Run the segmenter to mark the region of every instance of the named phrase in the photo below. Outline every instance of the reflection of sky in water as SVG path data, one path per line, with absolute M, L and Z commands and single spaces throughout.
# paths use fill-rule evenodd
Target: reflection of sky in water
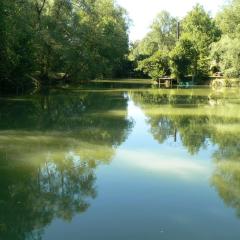
M 208 178 L 211 173 L 211 158 L 214 148 L 210 144 L 208 147 L 208 151 L 201 149 L 198 155 L 192 156 L 187 152 L 186 148 L 182 146 L 178 136 L 178 141 L 174 142 L 173 136 L 161 145 L 155 140 L 153 138 L 149 131 L 149 127 L 146 122 L 146 117 L 140 108 L 134 105 L 133 101 L 129 101 L 128 112 L 129 110 L 129 118 L 134 119 L 135 127 L 126 142 L 119 148 L 117 158 L 119 158 L 119 163 L 131 167 L 135 167 L 151 172 L 165 175 L 170 174 L 173 176 L 184 178 Z

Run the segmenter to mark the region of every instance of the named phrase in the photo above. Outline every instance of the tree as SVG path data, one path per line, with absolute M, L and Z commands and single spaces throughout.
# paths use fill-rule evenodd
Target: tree
M 33 34 L 31 24 L 32 14 L 31 7 L 29 1 L 25 2 L 17 1 L 6 1 L 1 1 L 0 11 L 1 25 L 0 23 L 1 39 L 2 43 L 1 44 L 0 56 L 1 60 L 0 65 L 0 79 L 1 89 L 12 88 L 18 89 L 22 87 L 27 84 L 26 75 L 32 72 L 34 67 L 33 40 Z
M 182 37 L 170 54 L 171 60 L 172 73 L 174 77 L 176 77 L 178 81 L 180 81 L 184 80 L 187 75 L 190 74 L 193 76 L 195 75 L 197 70 L 198 54 L 198 50 L 197 50 L 193 41 L 187 38 Z
M 152 56 L 150 55 L 152 55 L 159 50 L 162 51 L 167 51 L 171 50 L 174 46 L 177 40 L 177 19 L 171 16 L 168 12 L 164 11 L 162 11 L 157 15 L 152 24 L 150 28 L 150 31 L 145 38 L 136 45 L 132 50 L 133 55 L 136 59 L 138 55 Z
M 213 65 L 222 71 L 227 78 L 238 78 L 240 75 L 240 67 L 239 62 L 240 54 L 239 49 L 240 35 L 238 30 L 240 29 L 240 19 L 239 15 L 240 11 L 240 0 L 233 0 L 223 8 L 221 12 L 217 15 L 216 20 L 217 23 L 222 32 L 222 37 L 218 42 L 213 44 L 212 47 L 211 58 L 212 56 Z
M 157 79 L 160 77 L 166 76 L 170 75 L 170 70 L 169 57 L 167 53 L 168 52 L 164 52 L 158 51 L 157 52 L 152 55 L 152 56 L 148 58 L 138 62 L 138 66 L 137 70 L 143 71 L 144 73 L 148 75 L 153 79 Z
M 168 51 L 172 49 L 176 43 L 177 39 L 177 19 L 171 16 L 168 12 L 164 11 L 161 11 L 154 20 L 151 26 L 151 31 L 149 34 L 150 39 L 149 44 L 155 46 L 156 50 L 166 50 Z
M 224 35 L 219 42 L 213 44 L 212 46 L 212 50 L 211 55 L 212 53 L 212 58 L 214 61 L 215 65 L 219 67 L 221 71 L 223 71 L 224 75 L 229 78 L 238 78 L 240 75 L 240 43 L 239 39 L 235 38 L 234 39 L 230 38 L 228 35 Z
M 1 90 L 8 90 L 31 87 L 35 82 L 41 83 L 42 85 L 49 84 L 60 79 L 66 79 L 71 82 L 81 80 L 85 81 L 91 79 L 109 77 L 118 77 L 120 74 L 126 61 L 128 50 L 128 27 L 129 21 L 125 10 L 116 4 L 115 0 L 71 0 L 41 0 L 9 1 L 3 0 L 0 4 L 0 26 L 1 40 L 0 55 L 1 61 L 0 66 L 1 86 Z
M 212 43 L 218 41 L 221 35 L 221 33 L 215 22 L 211 17 L 209 13 L 207 13 L 201 5 L 197 4 L 187 15 L 183 20 L 181 25 L 182 27 L 182 37 L 187 38 L 192 41 L 198 53 L 198 59 L 195 68 L 194 77 L 198 80 L 204 79 L 209 75 L 210 67 L 210 47 Z
M 140 69 L 148 73 L 150 68 L 154 69 L 153 78 L 161 77 L 162 74 L 166 72 L 170 75 L 169 71 L 165 71 L 164 67 L 160 64 L 156 69 L 156 63 L 157 61 L 155 55 L 157 51 L 161 51 L 165 55 L 170 56 L 172 68 L 172 75 L 179 80 L 183 80 L 186 75 L 192 75 L 192 79 L 196 82 L 208 77 L 210 69 L 210 47 L 212 43 L 219 40 L 221 33 L 209 13 L 207 13 L 201 5 L 197 4 L 185 17 L 180 23 L 180 41 L 177 41 L 177 34 L 178 20 L 165 11 L 161 12 L 154 21 L 151 27 L 151 31 L 147 35 L 142 41 L 136 44 L 135 48 L 132 48 L 131 57 L 134 61 L 140 56 L 145 56 L 146 61 L 139 61 L 139 69 Z
M 240 14 L 239 16 L 240 10 L 240 1 L 238 0 L 230 0 L 217 15 L 216 18 L 216 22 L 219 27 L 224 35 L 228 35 L 231 38 L 240 38 L 240 33 L 239 35 L 240 29 Z

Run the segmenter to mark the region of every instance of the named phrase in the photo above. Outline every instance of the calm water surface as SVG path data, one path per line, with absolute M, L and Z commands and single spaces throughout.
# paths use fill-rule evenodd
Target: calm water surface
M 207 88 L 183 89 L 157 89 L 143 81 L 128 80 L 120 82 L 109 81 L 95 82 L 87 86 L 70 87 L 60 90 L 52 89 L 35 96 L 25 97 L 10 97 L 0 98 L 0 240 L 27 240 L 32 239 L 55 240 L 147 240 L 236 240 L 240 238 L 240 89 L 226 89 L 215 91 Z

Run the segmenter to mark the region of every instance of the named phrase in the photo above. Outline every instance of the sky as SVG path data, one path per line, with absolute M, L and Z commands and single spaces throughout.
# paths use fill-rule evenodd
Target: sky
M 149 26 L 150 26 L 153 20 L 158 13 L 163 10 L 166 10 L 176 17 L 182 18 L 188 12 L 192 9 L 192 7 L 198 3 L 204 6 L 205 9 L 210 12 L 214 16 L 216 13 L 227 0 L 117 0 L 117 3 L 123 7 L 128 11 L 129 16 L 132 21 L 132 25 L 130 29 L 130 40 L 133 41 L 142 39 L 146 34 L 149 30 Z

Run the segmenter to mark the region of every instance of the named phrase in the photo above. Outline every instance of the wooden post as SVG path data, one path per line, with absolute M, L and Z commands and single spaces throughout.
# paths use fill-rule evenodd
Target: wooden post
M 177 40 L 181 39 L 180 38 L 180 22 L 178 20 L 177 25 Z
M 174 141 L 176 144 L 177 140 L 177 128 L 175 128 L 174 133 Z

